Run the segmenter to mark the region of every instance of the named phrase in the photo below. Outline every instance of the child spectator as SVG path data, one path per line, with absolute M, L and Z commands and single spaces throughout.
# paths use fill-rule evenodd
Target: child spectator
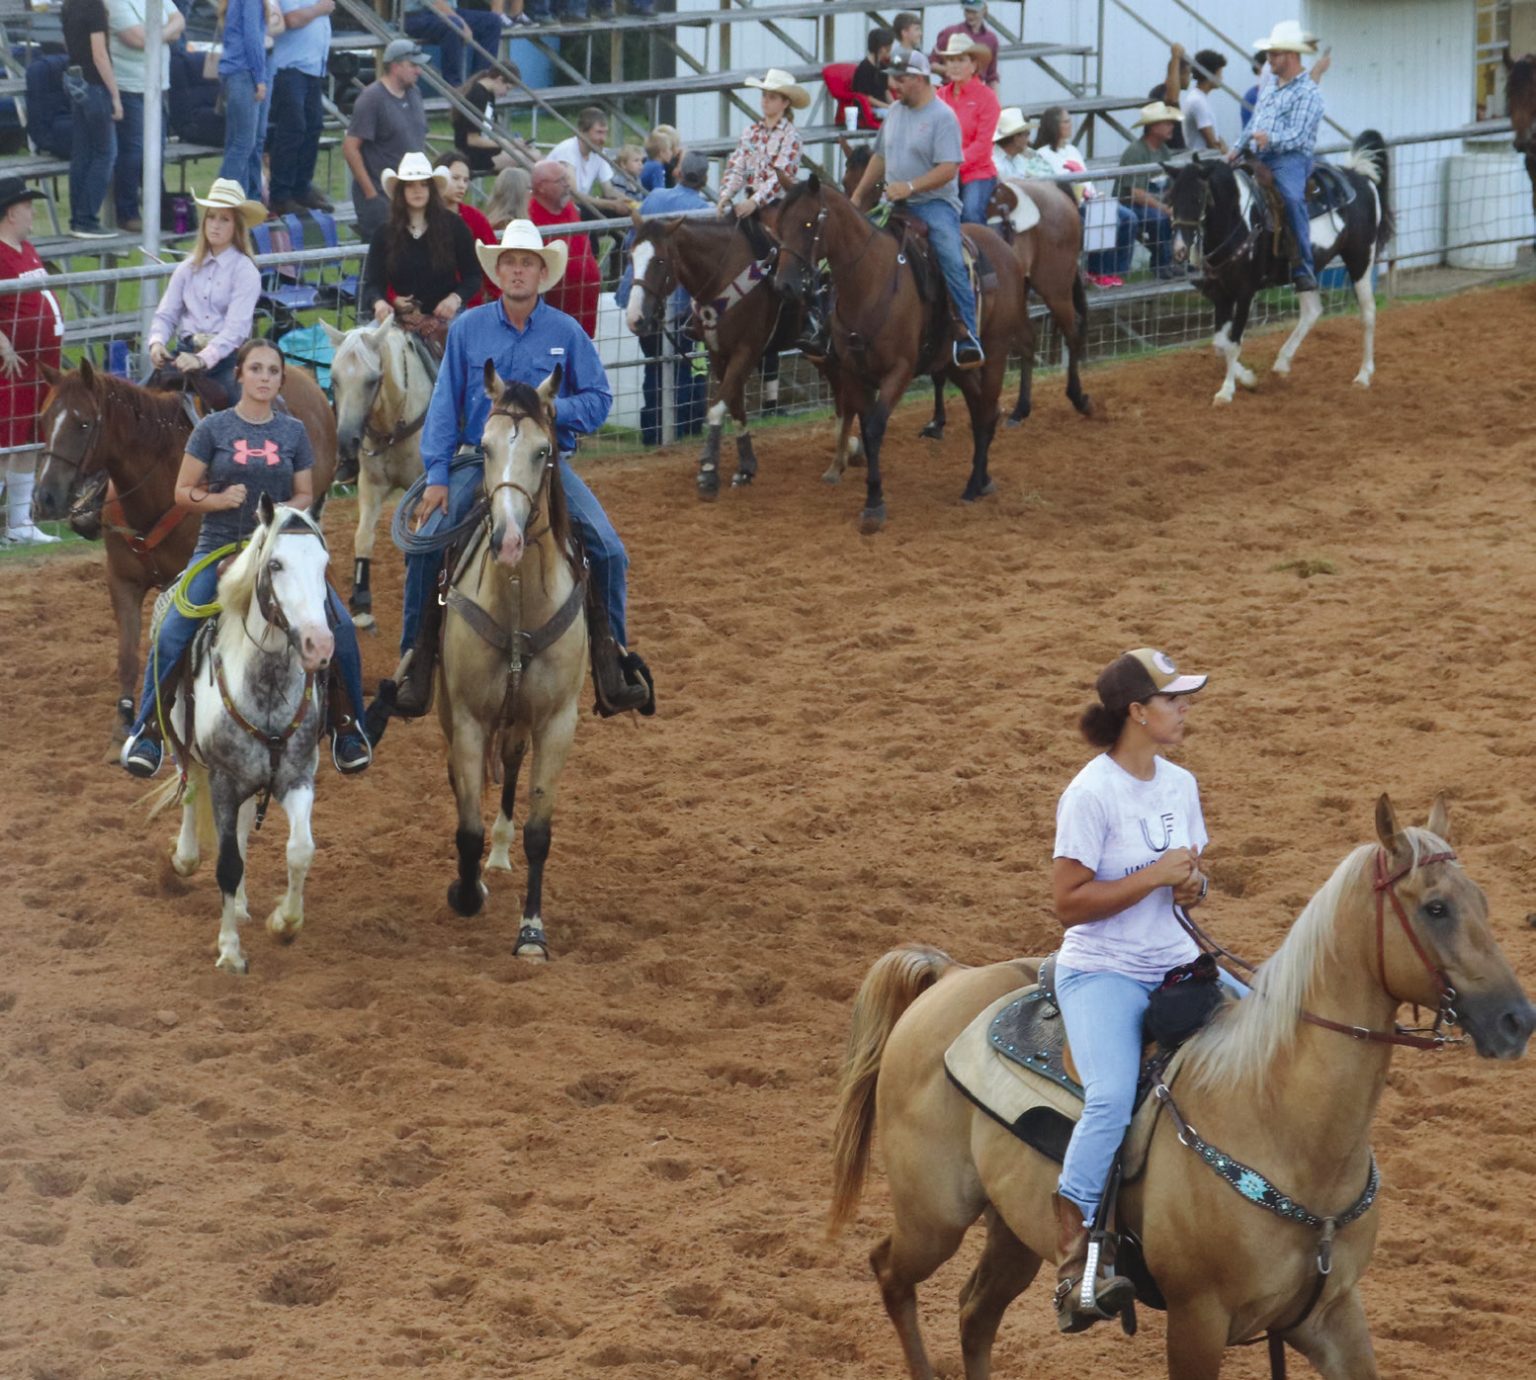
M 636 205 L 644 199 L 645 192 L 640 179 L 645 159 L 645 152 L 639 145 L 627 144 L 619 149 L 613 164 L 612 186 L 621 196 Z

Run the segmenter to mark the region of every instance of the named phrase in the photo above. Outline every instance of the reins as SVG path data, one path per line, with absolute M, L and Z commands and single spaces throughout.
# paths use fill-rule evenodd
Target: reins
M 406 423 L 403 412 L 389 432 L 380 431 L 373 424 L 373 415 L 382 393 L 385 379 L 381 354 L 381 370 L 373 385 L 364 416 L 363 436 L 375 445 L 370 454 L 377 456 L 404 442 L 421 430 L 430 407 L 430 390 L 428 403 L 413 420 Z M 403 352 L 401 391 L 402 409 L 409 396 L 411 359 L 414 352 L 408 341 Z

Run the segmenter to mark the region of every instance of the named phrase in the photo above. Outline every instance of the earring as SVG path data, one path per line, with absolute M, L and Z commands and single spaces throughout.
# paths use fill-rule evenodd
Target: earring
M 1146 726 L 1147 722 L 1147 718 L 1140 718 L 1139 722 L 1141 726 Z

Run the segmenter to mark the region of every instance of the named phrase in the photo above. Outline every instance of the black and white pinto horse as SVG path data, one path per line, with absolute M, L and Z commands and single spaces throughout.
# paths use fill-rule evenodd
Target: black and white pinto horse
M 1287 285 L 1293 269 L 1285 253 L 1276 251 L 1271 219 L 1263 194 L 1250 172 L 1214 159 L 1197 159 L 1174 170 L 1170 195 L 1176 259 L 1202 271 L 1196 286 L 1215 306 L 1216 331 L 1213 346 L 1226 360 L 1226 376 L 1213 401 L 1221 405 L 1232 402 L 1236 383 L 1254 389 L 1257 377 L 1240 360 L 1242 339 L 1253 297 L 1266 287 Z M 1341 260 L 1354 286 L 1364 329 L 1364 358 L 1354 383 L 1369 388 L 1374 372 L 1375 301 L 1371 271 L 1392 231 L 1387 147 L 1379 133 L 1368 130 L 1359 135 L 1338 174 L 1354 193 L 1352 200 L 1314 217 L 1310 223 L 1315 267 L 1319 270 L 1335 257 Z M 1273 364 L 1274 373 L 1289 374 L 1293 357 L 1323 311 L 1320 292 L 1299 294 L 1300 318 Z

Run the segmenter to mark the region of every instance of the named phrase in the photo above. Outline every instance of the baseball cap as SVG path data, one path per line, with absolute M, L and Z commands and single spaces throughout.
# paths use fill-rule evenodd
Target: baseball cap
M 895 56 L 881 71 L 881 75 L 888 77 L 900 77 L 908 75 L 916 75 L 931 76 L 931 67 L 926 55 L 920 52 L 912 51 Z
M 404 61 L 408 61 L 423 65 L 428 65 L 431 57 L 411 38 L 400 38 L 391 41 L 384 49 L 382 60 L 383 66 Z
M 706 155 L 696 150 L 687 150 L 680 161 L 676 175 L 678 181 L 687 186 L 694 187 L 703 187 L 708 180 L 709 168 L 709 161 Z
M 1172 659 L 1159 649 L 1139 648 L 1125 653 L 1105 668 L 1098 678 L 1096 686 L 1101 702 L 1111 710 L 1122 709 L 1130 704 L 1143 702 L 1153 694 L 1178 695 L 1194 693 L 1206 686 L 1208 675 L 1181 674 Z

